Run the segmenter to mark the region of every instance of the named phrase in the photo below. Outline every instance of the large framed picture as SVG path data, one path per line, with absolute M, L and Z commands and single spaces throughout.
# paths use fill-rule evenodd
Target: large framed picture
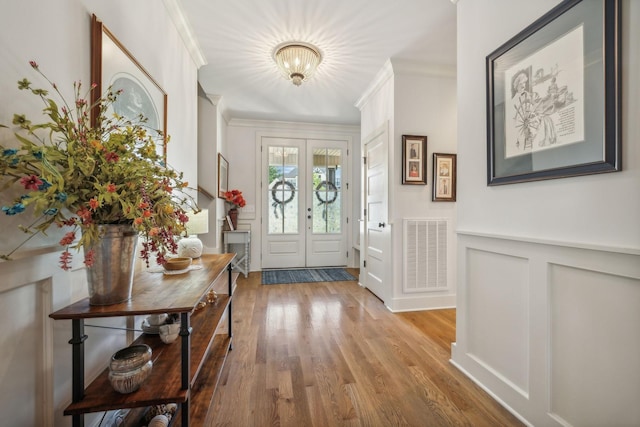
M 433 153 L 433 180 L 432 201 L 452 202 L 456 201 L 456 182 L 457 168 L 456 161 L 457 155 L 453 154 Z
M 229 162 L 225 159 L 221 153 L 218 153 L 218 198 L 225 198 L 224 193 L 228 191 Z
M 486 57 L 487 77 L 487 185 L 495 185 L 617 171 L 621 170 L 621 128 L 620 7 L 619 0 L 565 0 Z
M 426 170 L 427 136 L 402 135 L 402 184 L 407 184 L 426 185 Z
M 139 120 L 140 116 L 144 117 L 146 127 L 157 143 L 157 149 L 166 166 L 167 120 L 167 95 L 161 87 L 132 55 L 104 25 L 97 17 L 93 14 L 91 28 L 92 33 L 91 48 L 91 80 L 96 86 L 92 93 L 92 102 L 96 102 L 110 87 L 113 92 L 123 90 L 111 107 L 114 112 L 130 120 L 135 121 Z M 92 124 L 97 119 L 98 111 L 94 109 L 92 119 Z

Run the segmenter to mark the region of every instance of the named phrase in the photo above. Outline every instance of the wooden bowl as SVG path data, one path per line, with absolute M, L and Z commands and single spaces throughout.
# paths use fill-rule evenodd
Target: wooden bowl
M 187 257 L 177 257 L 175 258 L 171 258 L 167 259 L 166 264 L 165 262 L 164 268 L 171 271 L 178 270 L 182 270 L 188 268 L 191 264 L 193 258 Z

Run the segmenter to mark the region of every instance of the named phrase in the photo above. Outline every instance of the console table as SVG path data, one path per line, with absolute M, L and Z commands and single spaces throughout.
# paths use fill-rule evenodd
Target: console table
M 131 300 L 107 306 L 90 306 L 88 297 L 50 314 L 54 320 L 72 319 L 72 338 L 69 342 L 72 346 L 72 402 L 63 413 L 72 416 L 72 426 L 84 427 L 84 414 L 123 408 L 141 408 L 164 403 L 179 403 L 180 416 L 172 420 L 172 426 L 202 426 L 204 422 L 232 341 L 232 296 L 236 273 L 232 274 L 231 267 L 234 254 L 204 255 L 194 262 L 200 269 L 177 275 L 169 275 L 140 271 L 135 277 Z M 179 313 L 181 320 L 181 342 L 165 345 L 157 335 L 141 334 L 133 344 L 147 344 L 152 348 L 154 361 L 152 373 L 139 390 L 129 394 L 119 394 L 109 385 L 107 368 L 85 388 L 84 378 L 84 342 L 86 338 L 84 320 L 95 318 L 157 314 L 162 313 Z M 211 289 L 218 293 L 217 301 L 196 312 L 196 308 Z
M 246 279 L 248 276 L 250 265 L 250 230 L 235 230 L 231 231 L 223 231 L 224 235 L 223 238 L 225 254 L 229 252 L 229 245 L 244 245 L 244 252 L 240 257 L 240 254 L 231 262 L 232 266 L 244 274 Z

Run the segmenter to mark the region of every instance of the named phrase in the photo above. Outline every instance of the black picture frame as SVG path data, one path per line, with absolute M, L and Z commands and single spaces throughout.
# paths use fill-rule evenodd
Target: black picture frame
M 427 136 L 406 135 L 402 135 L 402 185 L 427 185 L 427 163 L 426 159 L 427 153 Z
M 433 153 L 432 201 L 437 202 L 456 202 L 457 176 L 457 154 Z
M 621 55 L 620 0 L 565 0 L 486 57 L 487 95 L 487 182 L 488 186 L 618 171 L 622 170 L 621 137 Z

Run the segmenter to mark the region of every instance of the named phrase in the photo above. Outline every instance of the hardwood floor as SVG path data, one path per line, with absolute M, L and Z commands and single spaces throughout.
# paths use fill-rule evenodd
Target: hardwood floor
M 354 282 L 330 282 L 284 285 L 260 285 L 260 273 L 251 273 L 248 279 L 240 277 L 234 299 L 234 349 L 230 352 L 206 425 L 211 426 L 318 426 L 518 426 L 523 425 L 450 363 L 450 342 L 455 341 L 455 309 L 394 314 L 388 311 L 377 298 Z

